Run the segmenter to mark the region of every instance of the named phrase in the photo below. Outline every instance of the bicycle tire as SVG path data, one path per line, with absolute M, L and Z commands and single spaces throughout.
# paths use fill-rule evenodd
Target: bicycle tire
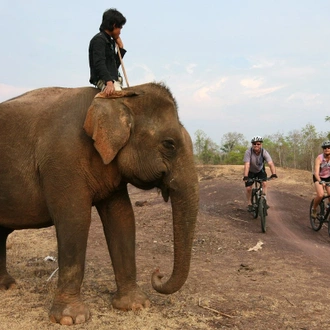
M 256 194 L 257 189 L 253 188 L 252 191 L 251 199 L 251 203 L 253 207 L 253 211 L 252 213 L 254 219 L 255 217 L 255 220 L 258 216 L 258 198 Z
M 318 231 L 320 230 L 322 226 L 324 221 L 323 216 L 324 218 L 324 203 L 325 202 L 321 201 L 317 208 L 317 217 L 315 218 L 312 217 L 312 208 L 313 210 L 314 198 L 311 202 L 310 207 L 309 214 L 310 212 L 310 222 L 311 226 L 314 231 Z
M 259 208 L 259 212 L 261 223 L 261 228 L 263 233 L 267 232 L 266 231 L 266 223 L 267 209 L 266 200 L 264 198 L 260 198 L 259 205 L 258 210 Z

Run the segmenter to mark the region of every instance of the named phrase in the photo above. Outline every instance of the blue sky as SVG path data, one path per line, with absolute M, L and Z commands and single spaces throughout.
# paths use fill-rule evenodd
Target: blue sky
M 125 66 L 130 86 L 153 81 L 163 81 L 169 86 L 178 103 L 180 119 L 193 137 L 196 131 L 201 128 L 214 142 L 220 144 L 222 136 L 229 132 L 240 132 L 249 140 L 252 136 L 288 132 L 301 129 L 308 124 L 314 125 L 319 132 L 330 131 L 330 124 L 323 119 L 330 113 L 330 1 L 282 0 L 206 0 L 198 2 L 190 0 L 164 1 L 147 0 L 93 1 L 1 0 L 0 5 L 0 102 L 29 90 L 49 86 L 77 87 L 89 85 L 88 48 L 89 41 L 98 31 L 103 11 L 113 6 L 123 13 L 127 20 L 121 35 L 127 53 L 124 59 Z

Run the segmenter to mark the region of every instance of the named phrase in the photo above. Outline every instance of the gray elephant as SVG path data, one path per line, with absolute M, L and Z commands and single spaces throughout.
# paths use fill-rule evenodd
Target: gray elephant
M 0 288 L 8 289 L 16 282 L 6 270 L 6 239 L 14 230 L 55 226 L 57 238 L 59 270 L 57 287 L 50 313 L 50 321 L 68 325 L 85 322 L 89 317 L 89 310 L 80 297 L 80 290 L 83 279 L 88 233 L 91 221 L 91 208 L 94 204 L 102 221 L 115 275 L 117 291 L 112 300 L 112 306 L 124 310 L 146 307 L 151 303 L 136 283 L 135 238 L 135 220 L 127 188 L 128 183 L 145 190 L 156 187 L 160 189 L 164 200 L 171 201 L 173 220 L 174 246 L 174 263 L 172 273 L 164 283 L 161 279 L 162 275 L 155 271 L 152 276 L 152 285 L 159 293 L 170 294 L 180 289 L 185 282 L 189 271 L 193 238 L 198 208 L 198 180 L 194 164 L 191 138 L 179 120 L 176 102 L 166 86 L 155 82 L 125 89 L 109 98 L 103 96 L 94 88 L 47 88 L 35 90 L 0 104 Z

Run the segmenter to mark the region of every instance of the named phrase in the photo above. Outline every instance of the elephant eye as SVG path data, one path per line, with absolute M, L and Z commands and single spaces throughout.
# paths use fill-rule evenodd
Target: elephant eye
M 175 150 L 175 143 L 173 139 L 169 138 L 163 141 L 162 142 L 163 146 L 167 149 L 171 150 Z

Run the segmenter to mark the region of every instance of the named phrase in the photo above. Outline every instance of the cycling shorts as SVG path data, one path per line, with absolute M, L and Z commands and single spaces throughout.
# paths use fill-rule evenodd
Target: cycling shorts
M 320 177 L 321 181 L 330 182 L 330 177 L 326 178 L 321 178 Z M 314 183 L 318 181 L 318 179 L 317 181 L 315 175 L 313 175 L 313 181 Z
M 267 178 L 267 174 L 265 170 L 263 168 L 261 171 L 256 173 L 250 172 L 248 173 L 248 177 L 251 178 L 257 178 L 266 180 Z M 253 182 L 245 182 L 245 187 L 252 186 L 253 184 Z

